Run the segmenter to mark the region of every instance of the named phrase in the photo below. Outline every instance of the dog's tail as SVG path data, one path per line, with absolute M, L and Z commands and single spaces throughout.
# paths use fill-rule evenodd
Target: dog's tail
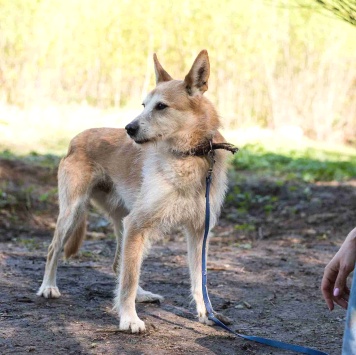
M 81 222 L 77 225 L 75 230 L 71 236 L 69 238 L 65 244 L 64 249 L 64 255 L 65 259 L 67 259 L 72 256 L 76 254 L 79 250 L 82 244 L 85 237 L 86 231 L 86 215 L 81 218 Z

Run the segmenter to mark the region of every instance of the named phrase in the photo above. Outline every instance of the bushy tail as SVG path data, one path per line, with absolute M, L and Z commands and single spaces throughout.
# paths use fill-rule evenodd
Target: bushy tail
M 64 247 L 64 257 L 67 259 L 73 255 L 77 254 L 80 248 L 85 237 L 86 231 L 86 215 L 85 215 L 77 226 L 77 227 L 74 232 L 69 238 Z

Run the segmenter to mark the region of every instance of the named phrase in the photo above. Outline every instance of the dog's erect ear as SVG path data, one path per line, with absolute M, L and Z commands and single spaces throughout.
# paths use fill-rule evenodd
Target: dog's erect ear
M 194 62 L 189 72 L 186 76 L 184 81 L 186 86 L 186 89 L 189 95 L 194 95 L 198 93 L 204 94 L 203 93 L 208 90 L 208 82 L 210 71 L 210 66 L 208 54 L 207 50 L 202 50 L 197 57 Z
M 159 62 L 155 53 L 154 52 L 153 58 L 154 62 L 154 66 L 156 78 L 156 84 L 157 84 L 161 82 L 173 80 L 171 76 L 165 71 Z

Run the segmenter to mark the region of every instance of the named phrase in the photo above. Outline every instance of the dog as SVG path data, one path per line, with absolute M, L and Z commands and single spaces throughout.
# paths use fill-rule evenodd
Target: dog
M 101 208 L 112 220 L 117 241 L 116 252 L 113 267 L 118 279 L 113 308 L 120 318 L 119 330 L 137 333 L 145 331 L 145 324 L 137 315 L 135 302 L 163 301 L 163 297 L 145 290 L 139 286 L 140 268 L 151 241 L 178 226 L 183 228 L 187 239 L 191 289 L 200 323 L 213 324 L 208 318 L 202 295 L 202 275 L 201 266 L 205 211 L 205 178 L 210 165 L 206 147 L 212 143 L 225 143 L 224 139 L 218 130 L 220 126 L 219 116 L 213 105 L 203 94 L 207 91 L 210 68 L 208 53 L 204 49 L 198 55 L 184 80 L 174 80 L 163 68 L 154 53 L 154 63 L 156 86 L 143 101 L 143 112 L 123 129 L 97 128 L 87 130 L 74 137 L 70 144 L 67 155 L 60 162 L 58 173 L 59 214 L 52 242 L 49 246 L 43 282 L 36 295 L 48 298 L 59 298 L 60 293 L 56 283 L 57 263 L 62 250 L 67 258 L 77 253 L 84 238 L 86 230 L 86 214 L 90 201 Z M 210 223 L 211 228 L 216 224 L 227 187 L 227 151 L 220 150 L 215 153 L 215 162 L 210 193 L 211 212 Z M 216 315 L 226 322 L 222 315 Z

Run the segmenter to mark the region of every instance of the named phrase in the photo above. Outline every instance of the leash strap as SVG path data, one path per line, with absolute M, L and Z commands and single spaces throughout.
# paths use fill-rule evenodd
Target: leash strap
M 327 355 L 329 354 L 317 350 L 301 346 L 290 344 L 275 340 L 256 336 L 251 336 L 237 333 L 227 326 L 225 324 L 215 317 L 213 308 L 209 298 L 207 286 L 207 265 L 206 258 L 207 260 L 206 245 L 209 231 L 210 221 L 210 200 L 209 202 L 210 187 L 212 179 L 212 172 L 214 161 L 214 151 L 210 150 L 208 157 L 210 162 L 209 170 L 206 179 L 206 203 L 205 226 L 204 236 L 202 250 L 202 292 L 205 305 L 208 315 L 208 319 L 214 322 L 218 326 L 233 334 L 237 337 L 256 342 L 273 347 L 310 355 Z

